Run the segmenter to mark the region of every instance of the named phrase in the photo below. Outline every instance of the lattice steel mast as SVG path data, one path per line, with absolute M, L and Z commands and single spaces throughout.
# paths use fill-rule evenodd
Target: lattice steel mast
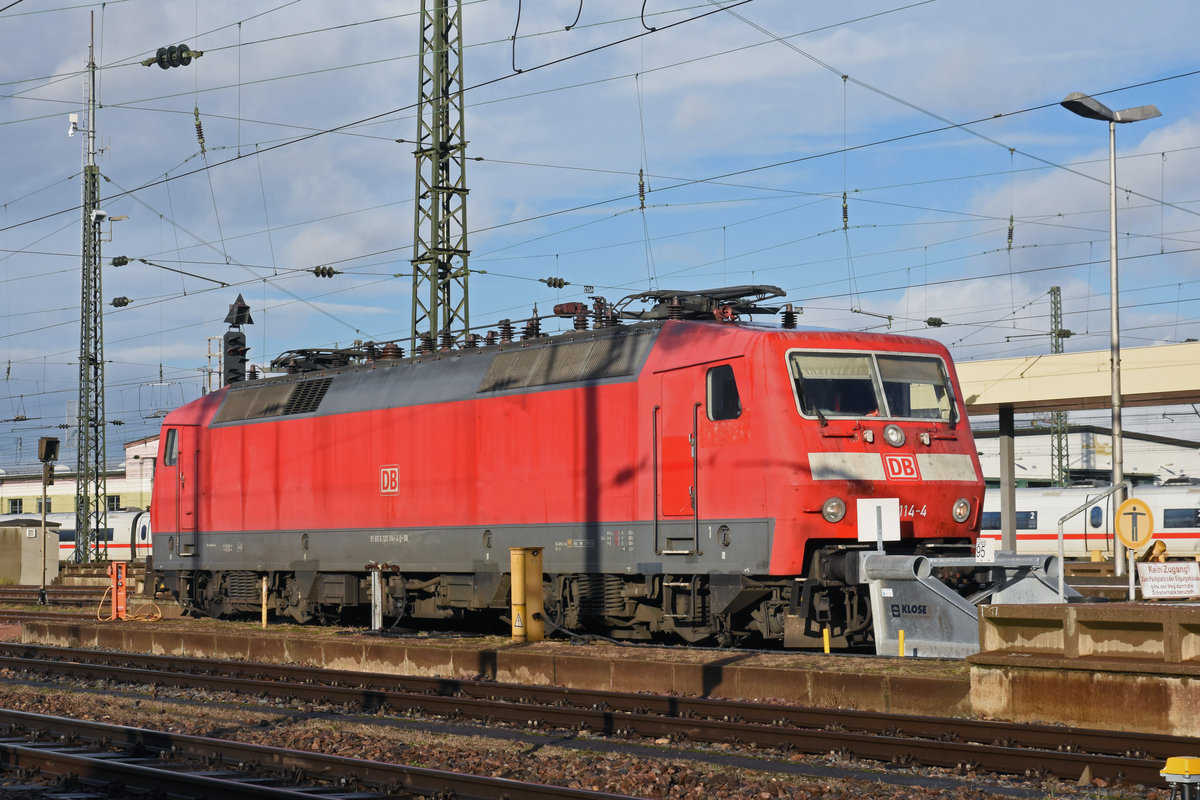
M 1070 482 L 1069 454 L 1068 449 L 1068 413 L 1064 411 L 1056 411 L 1051 413 L 1051 483 L 1056 486 L 1067 486 Z M 1052 286 L 1050 290 L 1051 312 L 1051 339 L 1052 353 L 1058 354 L 1064 352 L 1063 339 L 1071 334 L 1063 328 L 1060 286 Z
M 75 561 L 106 560 L 107 542 L 101 533 L 107 528 L 106 515 L 104 368 L 101 284 L 101 226 L 106 216 L 99 206 L 98 167 L 96 163 L 96 66 L 90 42 L 88 68 L 89 79 L 85 163 L 83 173 L 83 215 L 80 343 L 77 432 L 76 525 Z
M 422 0 L 417 132 L 413 270 L 411 351 L 415 351 L 424 332 L 447 348 L 468 333 L 468 261 L 466 203 L 466 143 L 464 131 L 461 0 Z

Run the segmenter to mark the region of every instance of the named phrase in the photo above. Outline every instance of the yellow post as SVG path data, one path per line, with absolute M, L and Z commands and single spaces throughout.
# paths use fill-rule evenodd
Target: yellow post
M 525 640 L 531 642 L 542 641 L 544 637 L 544 625 L 542 617 L 544 613 L 543 574 L 543 548 L 526 548 L 525 580 L 526 630 Z
M 267 619 L 268 609 L 267 605 L 268 589 L 268 578 L 264 575 L 261 581 L 261 624 L 263 629 L 267 629 Z
M 525 642 L 527 637 L 526 626 L 527 613 L 526 604 L 526 548 L 510 548 L 510 557 L 511 573 L 510 585 L 512 613 L 512 640 Z
M 899 656 L 904 658 L 905 652 L 905 631 L 901 628 L 898 632 Z
M 825 655 L 830 653 L 830 631 L 828 627 L 824 627 L 823 630 L 823 646 Z

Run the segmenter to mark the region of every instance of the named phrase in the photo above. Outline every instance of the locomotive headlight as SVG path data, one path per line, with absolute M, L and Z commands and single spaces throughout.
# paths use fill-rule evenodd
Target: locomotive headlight
M 969 517 L 971 510 L 971 504 L 966 498 L 960 498 L 954 502 L 952 509 L 952 516 L 955 521 L 959 523 L 965 522 Z
M 836 523 L 841 521 L 844 517 L 846 513 L 846 506 L 843 500 L 836 497 L 827 499 L 822 507 L 822 514 L 825 520 L 831 523 Z
M 889 424 L 884 428 L 883 435 L 888 444 L 897 447 L 903 446 L 906 440 L 904 431 L 898 426 L 894 424 Z

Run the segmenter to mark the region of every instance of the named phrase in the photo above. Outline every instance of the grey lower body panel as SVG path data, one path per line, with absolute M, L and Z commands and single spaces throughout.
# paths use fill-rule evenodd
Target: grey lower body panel
M 204 570 L 363 572 L 369 564 L 391 564 L 404 573 L 434 573 L 509 572 L 511 547 L 542 547 L 546 573 L 687 574 L 729 573 L 767 574 L 775 525 L 769 519 L 683 521 L 635 522 L 584 525 L 562 524 L 425 529 L 364 529 L 174 533 L 155 533 L 154 558 L 156 569 L 166 571 Z M 194 545 L 189 556 L 181 545 L 189 536 Z

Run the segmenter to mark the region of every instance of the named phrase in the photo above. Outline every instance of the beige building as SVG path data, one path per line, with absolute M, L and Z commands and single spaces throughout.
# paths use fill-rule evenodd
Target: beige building
M 155 435 L 125 444 L 125 459 L 118 469 L 108 471 L 105 476 L 107 505 L 109 511 L 128 509 L 148 510 L 151 500 L 151 491 L 159 436 Z M 15 474 L 11 473 L 0 475 L 0 515 L 24 515 L 32 517 L 40 515 L 42 507 L 41 469 L 34 473 Z M 70 513 L 75 512 L 76 474 L 60 462 L 56 467 L 54 483 L 46 489 L 47 513 Z

